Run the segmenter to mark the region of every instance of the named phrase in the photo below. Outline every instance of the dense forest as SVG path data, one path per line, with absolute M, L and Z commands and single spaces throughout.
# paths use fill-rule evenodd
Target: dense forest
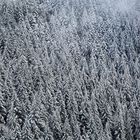
M 140 140 L 140 18 L 138 13 L 140 10 L 140 4 L 136 3 L 136 8 L 125 5 L 126 0 L 122 0 L 120 5 L 116 0 L 0 0 L 0 140 Z

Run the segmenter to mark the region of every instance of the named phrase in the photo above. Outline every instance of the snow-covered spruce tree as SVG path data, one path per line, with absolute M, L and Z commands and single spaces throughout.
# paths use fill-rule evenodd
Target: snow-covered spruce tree
M 128 0 L 114 1 L 116 0 L 23 0 L 0 0 L 0 140 L 140 140 L 140 47 L 140 31 L 139 2 L 134 0 L 129 1 L 133 6 L 128 5 Z

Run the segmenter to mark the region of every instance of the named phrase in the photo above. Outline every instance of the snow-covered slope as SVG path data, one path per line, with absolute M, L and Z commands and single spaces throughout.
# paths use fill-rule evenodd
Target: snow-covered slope
M 11 0 L 0 0 L 0 140 L 140 140 L 140 28 L 138 4 L 131 0 L 47 0 Z

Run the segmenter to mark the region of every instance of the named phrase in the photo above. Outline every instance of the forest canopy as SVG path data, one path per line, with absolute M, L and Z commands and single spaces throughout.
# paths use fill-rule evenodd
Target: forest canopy
M 0 140 L 140 140 L 140 24 L 139 9 L 140 5 L 138 1 L 130 0 L 123 0 L 119 1 L 113 0 L 0 0 Z

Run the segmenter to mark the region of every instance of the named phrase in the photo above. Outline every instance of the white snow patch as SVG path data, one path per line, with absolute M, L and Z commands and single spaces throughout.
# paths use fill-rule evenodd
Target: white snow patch
M 130 12 L 134 10 L 135 8 L 134 9 L 136 1 L 137 0 L 118 0 L 116 3 L 116 9 L 123 13 L 128 12 Z

